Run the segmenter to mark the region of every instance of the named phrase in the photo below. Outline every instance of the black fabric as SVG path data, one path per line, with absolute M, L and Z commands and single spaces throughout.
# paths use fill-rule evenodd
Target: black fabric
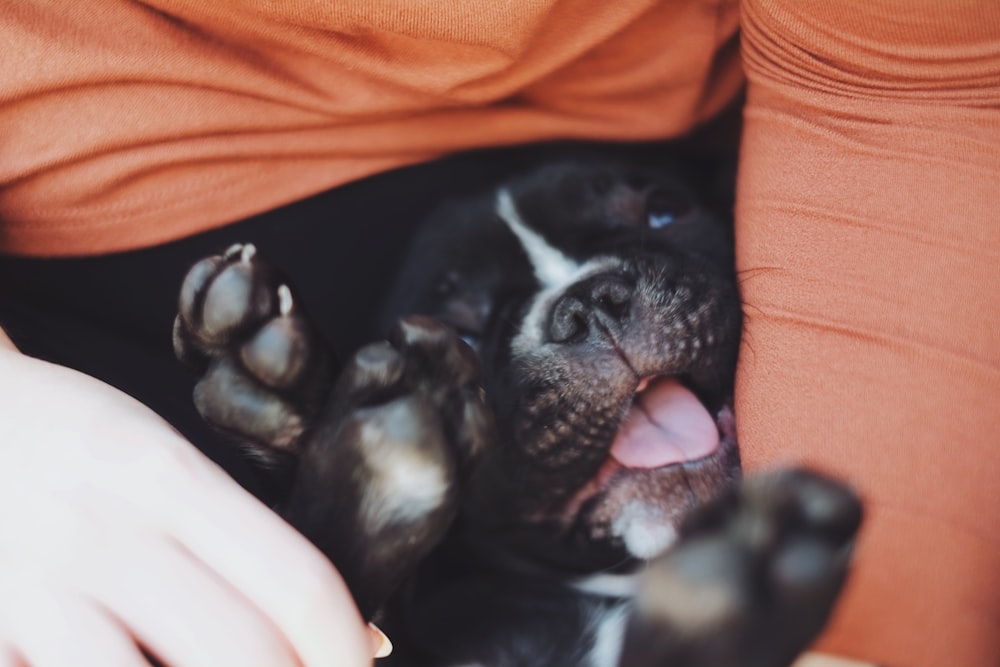
M 342 359 L 362 344 L 383 333 L 373 330 L 380 304 L 411 235 L 420 221 L 443 199 L 484 191 L 501 180 L 555 155 L 604 153 L 655 162 L 676 151 L 676 147 L 653 145 L 628 147 L 592 146 L 538 146 L 464 154 L 375 176 L 221 228 L 160 246 L 124 253 L 74 259 L 31 259 L 0 256 L 0 324 L 24 353 L 84 371 L 117 387 L 150 406 L 251 490 L 259 491 L 255 473 L 234 449 L 220 441 L 201 421 L 190 402 L 194 379 L 172 356 L 171 334 L 178 289 L 188 268 L 201 257 L 216 253 L 237 242 L 253 242 L 268 259 L 284 269 L 296 286 L 306 307 Z

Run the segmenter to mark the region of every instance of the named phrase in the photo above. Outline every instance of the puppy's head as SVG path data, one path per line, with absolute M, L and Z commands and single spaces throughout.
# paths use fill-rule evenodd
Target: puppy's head
M 430 314 L 452 325 L 476 349 L 483 369 L 486 395 L 497 416 L 498 440 L 468 483 L 465 531 L 474 543 L 510 559 L 575 572 L 590 572 L 655 555 L 671 544 L 680 518 L 696 503 L 705 500 L 739 474 L 730 402 L 741 321 L 729 220 L 698 203 L 692 190 L 673 174 L 618 166 L 561 164 L 545 167 L 480 199 L 458 203 L 434 215 L 416 241 L 390 305 L 390 316 L 412 313 Z

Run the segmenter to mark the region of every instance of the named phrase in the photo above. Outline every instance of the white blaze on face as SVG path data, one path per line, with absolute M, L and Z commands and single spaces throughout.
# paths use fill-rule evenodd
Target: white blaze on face
M 529 227 L 520 215 L 508 190 L 500 189 L 497 195 L 496 212 L 519 241 L 533 268 L 541 288 L 529 305 L 527 313 L 512 345 L 514 351 L 519 354 L 529 355 L 543 346 L 545 338 L 543 327 L 550 308 L 568 287 L 592 275 L 615 269 L 621 261 L 611 257 L 596 257 L 581 264 L 568 257 L 557 248 L 548 243 L 539 233 Z
M 529 227 L 521 217 L 508 190 L 502 187 L 497 193 L 496 213 L 503 220 L 518 239 L 534 269 L 536 276 L 544 289 L 567 284 L 579 270 L 579 265 L 556 248 L 552 246 L 537 232 Z

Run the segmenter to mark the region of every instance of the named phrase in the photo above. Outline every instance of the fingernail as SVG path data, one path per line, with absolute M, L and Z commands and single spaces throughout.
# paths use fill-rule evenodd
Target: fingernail
M 368 625 L 372 634 L 375 658 L 384 658 L 391 654 L 393 647 L 391 642 L 387 636 L 373 623 L 369 623 Z

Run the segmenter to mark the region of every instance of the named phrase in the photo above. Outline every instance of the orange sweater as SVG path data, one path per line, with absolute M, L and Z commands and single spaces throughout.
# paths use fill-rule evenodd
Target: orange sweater
M 868 519 L 858 548 L 859 564 L 824 648 L 894 666 L 995 667 L 1000 664 L 1000 2 L 975 0 L 743 0 L 744 62 L 750 80 L 738 198 L 737 251 L 748 320 L 737 390 L 739 436 L 748 468 L 804 461 L 845 476 L 858 486 L 867 500 Z
M 738 259 L 747 307 L 746 347 L 738 377 L 737 412 L 745 461 L 751 469 L 802 460 L 840 474 L 857 483 L 869 506 L 856 573 L 823 648 L 900 667 L 994 667 L 1000 663 L 1000 538 L 997 494 L 1000 466 L 1000 6 L 991 0 L 743 0 L 744 65 L 750 82 L 738 199 Z M 327 2 L 245 0 L 57 3 L 22 0 L 9 3 L 0 30 L 4 82 L 0 89 L 0 250 L 61 256 L 137 247 L 226 223 L 370 173 L 464 148 L 567 137 L 633 140 L 682 134 L 726 104 L 742 84 L 734 47 L 735 7 L 724 0 L 521 0 L 477 3 L 416 0 L 343 0 Z
M 20 0 L 8 3 L 0 27 L 2 78 L 0 89 L 0 251 L 44 255 L 84 254 L 150 245 L 237 220 L 369 174 L 463 149 L 562 138 L 636 140 L 680 135 L 720 110 L 743 85 L 736 46 L 737 0 L 446 2 L 435 0 L 338 0 L 334 2 L 239 0 L 103 0 L 74 3 Z

